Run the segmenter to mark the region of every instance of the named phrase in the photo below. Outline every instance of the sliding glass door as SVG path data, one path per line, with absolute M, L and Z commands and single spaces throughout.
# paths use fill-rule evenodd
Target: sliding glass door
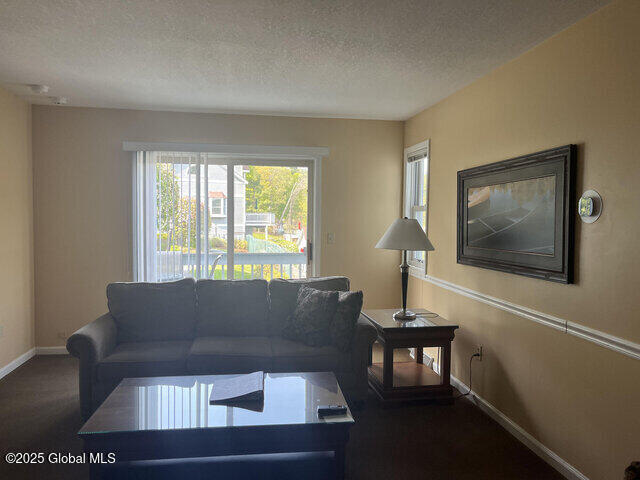
M 216 154 L 205 153 L 144 151 L 137 154 L 135 173 L 135 197 L 134 220 L 136 232 L 135 251 L 136 279 L 140 281 L 168 281 L 186 277 L 219 279 L 280 278 L 304 278 L 311 271 L 313 228 L 313 170 L 311 160 L 289 160 L 226 158 Z

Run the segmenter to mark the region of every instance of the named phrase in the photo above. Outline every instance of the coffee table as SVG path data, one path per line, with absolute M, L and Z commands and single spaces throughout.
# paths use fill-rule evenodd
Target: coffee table
M 116 462 L 268 453 L 333 451 L 338 477 L 344 476 L 345 448 L 354 420 L 349 410 L 343 415 L 319 419 L 316 410 L 318 405 L 335 404 L 347 405 L 334 374 L 330 372 L 307 373 L 265 373 L 265 396 L 262 412 L 243 408 L 208 404 L 209 395 L 216 379 L 232 375 L 131 378 L 124 379 L 94 413 L 79 431 L 87 456 L 101 452 L 106 460 L 109 453 L 115 454 Z M 90 468 L 92 478 L 100 478 L 106 465 L 91 463 Z

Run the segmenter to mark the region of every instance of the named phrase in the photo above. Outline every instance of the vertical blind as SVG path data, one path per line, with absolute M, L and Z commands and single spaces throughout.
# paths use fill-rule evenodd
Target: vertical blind
M 220 192 L 220 196 L 226 197 L 227 191 L 226 180 L 220 185 L 210 186 L 209 168 L 223 169 L 221 177 L 226 179 L 227 165 L 210 165 L 206 153 L 137 151 L 134 178 L 135 200 L 134 205 L 135 229 L 135 280 L 152 282 L 173 280 L 185 277 L 206 278 L 212 273 L 212 266 L 209 260 L 209 235 L 208 220 L 211 203 L 208 197 L 211 189 Z M 221 234 L 226 237 L 226 223 Z M 227 266 L 222 264 L 223 274 Z

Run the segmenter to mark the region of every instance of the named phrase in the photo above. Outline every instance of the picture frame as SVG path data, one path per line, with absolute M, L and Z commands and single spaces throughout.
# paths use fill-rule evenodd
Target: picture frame
M 457 176 L 457 263 L 495 270 L 562 283 L 573 283 L 576 148 L 575 144 L 555 148 L 460 171 Z

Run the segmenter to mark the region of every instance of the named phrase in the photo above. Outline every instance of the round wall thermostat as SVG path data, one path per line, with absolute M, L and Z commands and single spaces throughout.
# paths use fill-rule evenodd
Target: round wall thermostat
M 602 199 L 596 190 L 586 190 L 578 201 L 578 212 L 582 221 L 585 223 L 593 223 L 600 217 L 602 210 Z

